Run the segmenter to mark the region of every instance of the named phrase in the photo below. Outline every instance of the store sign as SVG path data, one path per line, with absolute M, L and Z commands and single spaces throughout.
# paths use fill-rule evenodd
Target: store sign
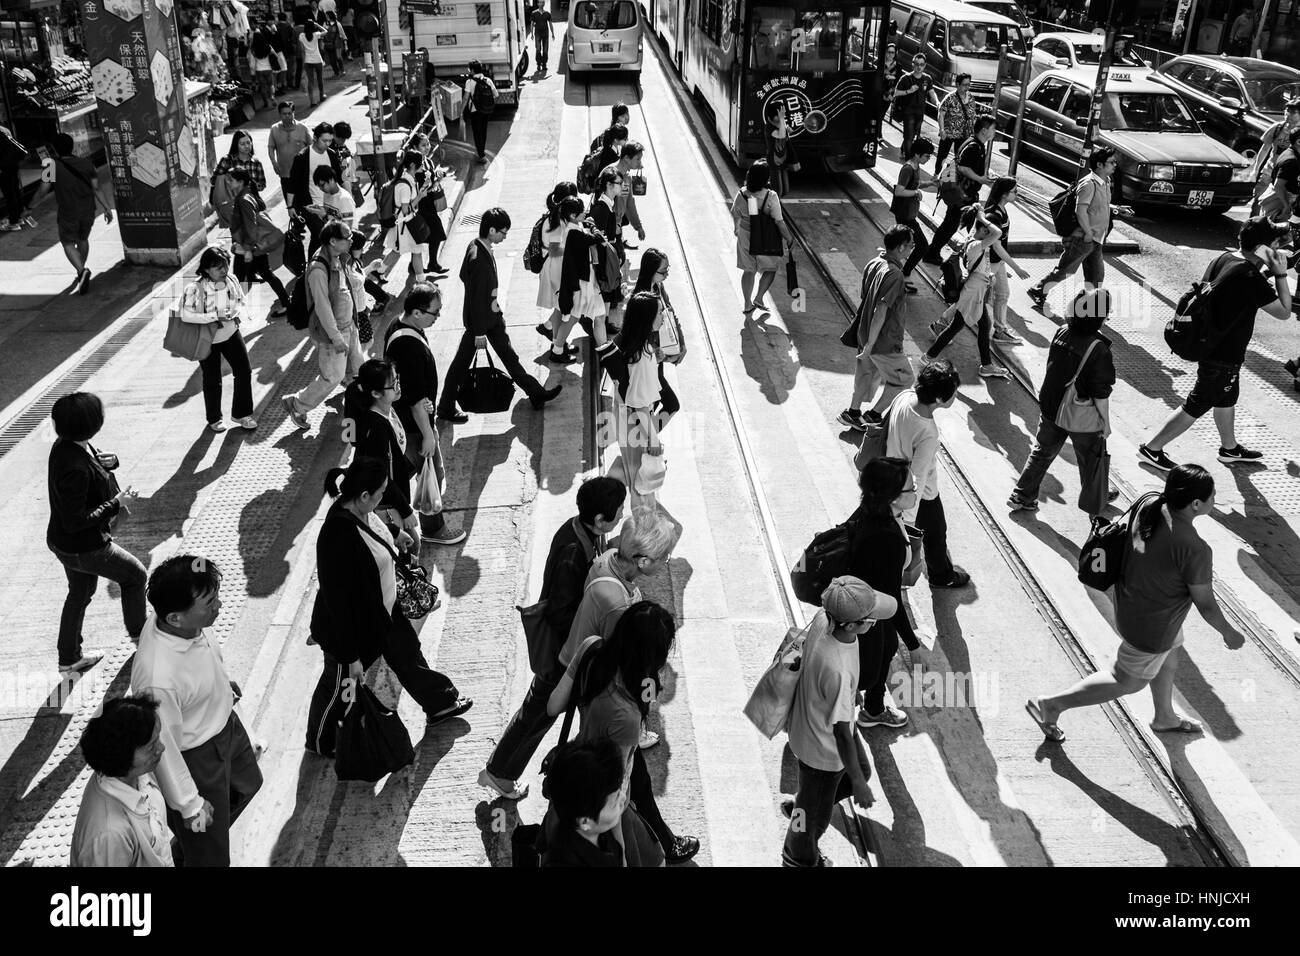
M 453 46 L 457 45 L 457 37 L 454 33 L 447 35 L 436 35 L 436 46 Z
M 122 237 L 128 260 L 152 261 L 182 252 L 205 228 L 199 184 L 200 158 L 196 139 L 186 107 L 177 20 L 173 0 L 80 0 L 93 85 L 106 144 Z

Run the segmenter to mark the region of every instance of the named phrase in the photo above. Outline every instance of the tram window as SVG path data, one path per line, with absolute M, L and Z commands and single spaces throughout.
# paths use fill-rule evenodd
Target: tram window
M 796 28 L 796 32 L 793 52 L 797 69 L 807 71 L 836 71 L 840 69 L 839 61 L 842 39 L 843 12 L 839 10 L 817 11 L 811 10 L 800 13 Z
M 845 35 L 845 70 L 855 72 L 877 68 L 877 54 L 883 22 L 883 18 L 880 8 L 857 7 L 847 9 L 847 27 Z
M 791 54 L 794 43 L 795 15 L 791 7 L 766 6 L 754 8 L 751 24 L 751 68 L 780 70 L 792 68 Z

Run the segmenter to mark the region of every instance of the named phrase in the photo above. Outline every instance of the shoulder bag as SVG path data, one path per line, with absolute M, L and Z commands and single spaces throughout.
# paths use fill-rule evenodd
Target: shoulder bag
M 411 560 L 409 554 L 400 554 L 364 522 L 356 521 L 361 530 L 383 546 L 393 558 L 397 588 L 397 608 L 409 620 L 421 619 L 438 606 L 439 590 L 437 586 L 429 582 L 426 570 Z
M 197 324 L 183 321 L 178 309 L 173 309 L 169 312 L 168 323 L 163 344 L 166 350 L 177 357 L 199 362 L 209 357 L 216 331 L 216 323 Z
M 1089 345 L 1074 374 L 1065 387 L 1054 422 L 1061 428 L 1072 433 L 1100 433 L 1105 431 L 1105 422 L 1098 407 L 1093 399 L 1083 400 L 1078 395 L 1077 380 L 1095 349 L 1100 343 L 1100 339 L 1094 339 Z
M 503 412 L 509 409 L 514 399 L 514 383 L 508 374 L 495 366 L 490 353 L 487 353 L 487 366 L 479 366 L 479 350 L 476 349 L 473 362 L 462 381 L 457 396 L 458 403 L 464 411 L 474 414 Z
M 749 254 L 755 256 L 784 257 L 785 251 L 784 241 L 775 218 L 766 212 L 767 201 L 773 196 L 770 188 L 758 212 L 749 216 L 750 235 L 749 244 Z M 742 192 L 748 201 L 750 194 Z

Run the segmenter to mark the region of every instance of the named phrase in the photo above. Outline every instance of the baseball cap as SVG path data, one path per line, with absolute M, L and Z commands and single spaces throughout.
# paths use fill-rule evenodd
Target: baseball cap
M 898 611 L 898 605 L 895 599 L 873 589 L 860 579 L 852 576 L 842 576 L 833 579 L 822 593 L 822 606 L 833 621 L 842 624 L 868 619 L 875 621 L 889 619 Z

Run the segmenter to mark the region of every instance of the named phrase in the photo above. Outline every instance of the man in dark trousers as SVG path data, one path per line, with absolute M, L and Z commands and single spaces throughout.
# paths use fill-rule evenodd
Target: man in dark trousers
M 536 67 L 543 75 L 547 72 L 549 53 L 549 43 L 554 37 L 554 28 L 551 14 L 542 0 L 533 0 L 533 8 L 528 17 L 528 30 L 534 34 L 536 62 Z
M 310 235 L 309 256 L 314 254 L 319 245 L 319 235 L 325 221 L 323 217 L 310 210 L 311 206 L 323 207 L 325 203 L 323 190 L 312 178 L 317 167 L 328 165 L 333 169 L 336 182 L 343 183 L 342 161 L 338 151 L 333 148 L 334 132 L 333 123 L 321 122 L 312 129 L 313 140 L 311 145 L 301 150 L 294 158 L 291 166 L 288 187 L 284 199 L 291 212 L 305 221 Z
M 406 455 L 418 474 L 426 459 L 433 458 L 439 477 L 446 476 L 438 436 L 431 411 L 437 398 L 438 374 L 432 351 L 425 334 L 441 315 L 442 297 L 437 285 L 417 282 L 404 298 L 403 315 L 385 332 L 385 358 L 394 365 L 402 389 L 394 402 L 394 407 L 406 433 Z M 464 530 L 447 527 L 443 512 L 433 515 L 420 514 L 421 539 L 444 545 L 455 545 L 467 538 Z
M 281 52 L 285 58 L 287 68 L 284 72 L 282 86 L 284 90 L 293 89 L 301 91 L 302 67 L 297 32 L 291 22 L 288 14 L 282 11 L 275 29 Z
M 92 270 L 88 269 L 89 237 L 97 211 L 102 212 L 106 223 L 112 223 L 113 213 L 102 194 L 94 164 L 89 159 L 75 155 L 75 140 L 68 133 L 56 133 L 52 140 L 57 158 L 47 159 L 43 163 L 41 182 L 31 205 L 34 209 L 52 190 L 56 196 L 58 235 L 66 257 L 78 274 L 68 293 L 87 294 Z
M 540 409 L 560 393 L 562 386 L 546 389 L 524 369 L 510 341 L 498 299 L 498 274 L 492 247 L 504 241 L 512 224 L 508 213 L 499 206 L 486 211 L 481 220 L 479 238 L 468 246 L 459 276 L 465 287 L 463 318 L 465 329 L 460 345 L 448 371 L 437 413 L 439 419 L 459 423 L 467 422 L 469 417 L 455 407 L 459 391 L 477 347 L 491 345 L 514 382 L 525 392 L 535 409 Z
M 577 493 L 578 515 L 563 524 L 554 536 L 545 566 L 539 600 L 544 602 L 543 619 L 545 626 L 562 640 L 568 635 L 584 593 L 585 581 L 600 547 L 601 538 L 615 529 L 622 519 L 627 487 L 617 479 L 601 476 L 584 481 Z M 521 799 L 527 795 L 528 787 L 517 782 L 555 720 L 547 714 L 547 703 L 565 670 L 557 660 L 547 671 L 536 673 L 523 702 L 503 733 L 478 779 L 481 786 L 491 789 L 507 799 Z

